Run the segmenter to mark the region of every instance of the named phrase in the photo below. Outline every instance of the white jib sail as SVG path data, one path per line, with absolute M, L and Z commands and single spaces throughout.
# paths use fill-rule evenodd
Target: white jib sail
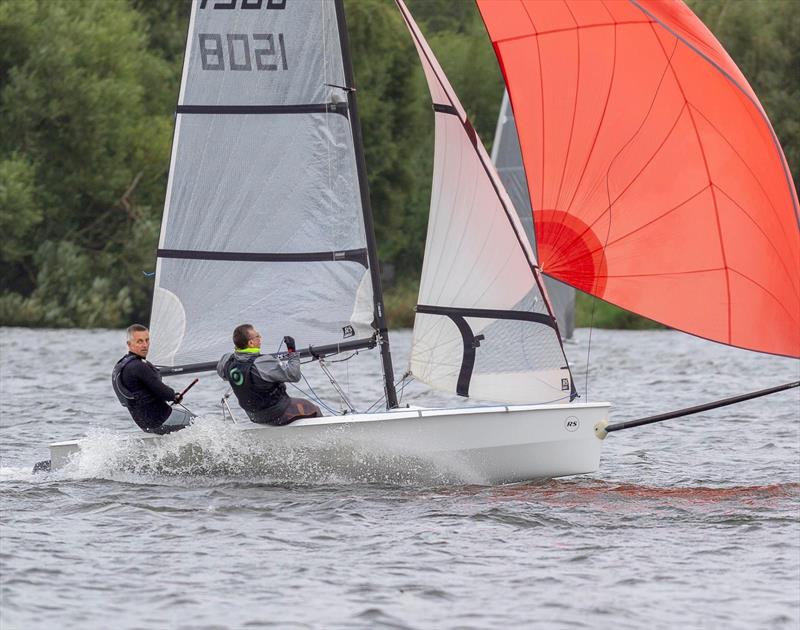
M 345 76 L 334 0 L 307 2 L 272 0 L 227 3 L 214 0 L 193 1 L 175 129 L 167 195 L 160 238 L 151 322 L 153 345 L 151 359 L 162 366 L 212 361 L 232 348 L 231 331 L 238 323 L 254 323 L 265 335 L 265 351 L 273 352 L 284 334 L 292 335 L 303 348 L 372 336 L 373 304 L 361 200 L 345 88 Z
M 504 94 L 492 148 L 492 160 L 499 176 L 507 191 L 534 251 L 536 251 L 536 242 L 532 210 L 526 177 L 513 113 L 507 91 Z M 545 274 L 545 287 L 554 310 L 562 337 L 567 340 L 572 337 L 575 325 L 575 289 Z
M 569 400 L 572 387 L 571 376 L 546 298 L 541 292 L 534 254 L 512 205 L 484 149 L 433 54 L 402 1 L 396 0 L 414 41 L 425 72 L 435 111 L 435 152 L 430 214 L 409 371 L 418 379 L 435 388 L 485 400 L 512 402 L 549 402 Z

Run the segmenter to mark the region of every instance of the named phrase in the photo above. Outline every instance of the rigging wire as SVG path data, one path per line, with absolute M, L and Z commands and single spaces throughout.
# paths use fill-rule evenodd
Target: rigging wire
M 401 384 L 400 395 L 400 399 L 398 403 L 399 405 L 402 401 L 406 384 L 411 382 L 414 378 L 408 370 L 400 379 Z M 406 378 L 410 376 L 412 378 Z
M 592 304 L 590 316 L 590 320 L 589 333 L 586 357 L 586 365 L 584 389 L 586 398 L 585 402 L 589 403 L 589 389 L 588 385 L 589 367 L 590 355 L 592 339 L 594 315 L 597 298 L 592 297 Z
M 308 392 L 305 391 L 300 387 L 291 382 L 287 383 L 304 395 L 312 399 L 332 415 L 341 415 L 339 412 L 333 409 L 322 401 L 308 382 L 305 376 L 301 374 L 302 377 L 308 388 Z
M 386 400 L 386 392 L 384 395 L 374 402 L 371 406 L 366 409 L 363 413 L 369 413 L 373 411 L 377 406 Z M 395 388 L 397 388 L 398 384 L 402 384 L 402 388 L 404 389 L 405 385 L 404 381 L 410 376 L 409 382 L 413 379 L 413 375 L 410 374 L 410 372 L 406 372 L 395 384 Z
M 348 408 L 350 412 L 355 412 L 356 410 L 350 402 L 347 396 L 334 377 L 329 368 L 328 368 L 324 359 L 320 358 L 319 363 L 320 369 L 325 373 L 334 389 L 339 395 L 341 400 Z
M 343 415 L 342 412 L 334 409 L 323 401 L 310 384 L 305 375 L 301 371 L 301 376 L 308 389 L 308 392 L 293 383 L 287 383 L 305 395 L 312 399 L 332 415 Z M 322 359 L 312 358 L 306 361 L 301 364 L 307 364 L 317 360 L 334 387 L 342 398 L 348 407 L 350 412 L 356 412 L 356 410 L 342 393 L 332 374 L 323 367 L 322 367 Z M 339 363 L 346 362 L 360 353 L 356 351 L 344 358 L 330 361 L 326 363 Z

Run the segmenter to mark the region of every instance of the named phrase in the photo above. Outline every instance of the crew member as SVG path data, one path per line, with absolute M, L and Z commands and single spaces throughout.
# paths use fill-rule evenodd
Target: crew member
M 133 324 L 127 330 L 127 344 L 129 352 L 117 362 L 112 372 L 112 386 L 121 404 L 127 408 L 136 424 L 145 432 L 164 434 L 183 429 L 191 423 L 192 415 L 187 411 L 171 407 L 167 402 L 181 403 L 182 397 L 171 388 L 162 383 L 162 378 L 157 368 L 146 360 L 150 342 L 148 328 L 139 324 Z
M 285 382 L 297 382 L 302 378 L 299 357 L 296 353 L 294 338 L 284 337 L 289 355 L 284 359 L 279 359 L 272 356 L 261 354 L 261 343 L 262 337 L 251 324 L 242 324 L 233 331 L 233 339 L 236 352 L 225 354 L 217 363 L 217 373 L 221 378 L 229 383 L 241 406 L 253 422 L 280 426 L 288 424 L 298 419 L 321 416 L 319 408 L 310 401 L 299 398 L 290 398 L 286 392 Z

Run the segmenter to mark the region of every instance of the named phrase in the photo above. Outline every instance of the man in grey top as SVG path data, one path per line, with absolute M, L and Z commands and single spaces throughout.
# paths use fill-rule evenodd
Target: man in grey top
M 301 377 L 299 356 L 295 352 L 295 343 L 291 337 L 284 337 L 289 353 L 285 359 L 279 359 L 272 356 L 261 354 L 261 336 L 251 324 L 242 324 L 233 331 L 233 339 L 236 352 L 225 354 L 217 363 L 217 374 L 230 384 L 239 404 L 253 422 L 274 425 L 286 425 L 300 418 L 317 417 L 322 415 L 318 407 L 308 400 L 288 397 L 284 382 L 298 382 Z

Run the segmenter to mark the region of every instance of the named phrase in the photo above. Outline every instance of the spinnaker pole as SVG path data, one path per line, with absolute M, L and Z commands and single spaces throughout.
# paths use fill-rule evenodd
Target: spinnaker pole
M 756 398 L 795 388 L 800 386 L 800 381 L 795 381 L 777 386 L 707 403 L 691 407 L 633 420 L 610 424 L 605 421 L 599 423 L 594 427 L 597 438 L 604 439 L 608 433 L 658 422 L 666 420 L 685 416 L 739 403 Z
M 377 329 L 383 368 L 387 409 L 398 407 L 387 327 L 385 315 L 376 240 L 368 184 L 361 129 L 355 93 L 354 78 L 343 0 L 335 0 L 338 27 L 344 70 L 349 117 L 353 138 L 367 246 L 368 258 L 373 290 L 375 328 Z

